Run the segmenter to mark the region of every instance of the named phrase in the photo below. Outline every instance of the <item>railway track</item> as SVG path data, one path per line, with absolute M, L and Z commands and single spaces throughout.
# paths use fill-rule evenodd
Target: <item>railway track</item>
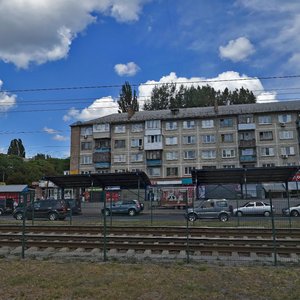
M 278 260 L 300 262 L 300 229 L 276 229 L 276 241 L 273 240 L 271 229 L 257 228 L 220 228 L 198 227 L 187 228 L 181 227 L 107 227 L 107 234 L 103 236 L 103 227 L 87 226 L 26 226 L 26 232 L 22 233 L 22 226 L 16 225 L 0 225 L 0 243 L 1 247 L 20 250 L 22 244 L 25 251 L 29 253 L 34 249 L 35 253 L 50 252 L 54 255 L 63 250 L 67 256 L 78 255 L 78 252 L 89 257 L 90 253 L 99 252 L 99 260 L 107 252 L 109 256 L 123 256 L 128 257 L 129 252 L 134 258 L 138 255 L 144 257 L 153 256 L 171 259 L 188 255 L 195 259 L 226 259 L 238 261 L 242 259 L 271 261 L 276 253 Z
M 140 235 L 163 236 L 187 236 L 187 234 L 191 237 L 221 237 L 262 238 L 260 237 L 267 238 L 272 237 L 272 232 L 271 228 L 263 228 L 257 227 L 253 228 L 243 227 L 191 227 L 187 228 L 182 226 L 168 226 L 164 227 L 158 226 L 124 226 L 120 227 L 116 226 L 111 227 L 107 225 L 106 229 L 107 235 Z M 104 230 L 103 226 L 87 226 L 65 225 L 26 225 L 26 233 L 59 233 L 72 234 L 70 233 L 79 234 L 103 234 Z M 278 228 L 275 233 L 277 238 L 287 238 L 300 239 L 300 228 Z M 0 225 L 0 233 L 10 232 L 13 233 L 19 233 L 23 230 L 22 225 Z

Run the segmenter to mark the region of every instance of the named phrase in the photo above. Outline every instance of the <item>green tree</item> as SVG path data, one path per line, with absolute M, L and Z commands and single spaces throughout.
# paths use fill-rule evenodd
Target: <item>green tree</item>
M 16 139 L 12 140 L 8 149 L 7 155 L 15 155 L 19 157 L 25 157 L 25 149 L 24 147 L 21 139 Z
M 128 83 L 130 82 L 125 82 L 125 84 L 123 85 L 120 93 L 118 102 L 119 108 L 118 112 L 121 113 L 132 111 L 132 112 L 139 111 L 139 106 L 137 98 L 137 97 L 135 89 L 132 93 L 132 89 L 130 84 Z

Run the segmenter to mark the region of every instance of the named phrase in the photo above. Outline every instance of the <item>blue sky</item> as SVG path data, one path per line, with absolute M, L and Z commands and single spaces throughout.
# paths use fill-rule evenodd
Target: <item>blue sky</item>
M 211 84 L 216 89 L 247 87 L 256 94 L 259 102 L 292 100 L 300 98 L 300 2 L 291 0 L 283 1 L 273 0 L 117 0 L 22 0 L 1 0 L 0 5 L 0 152 L 6 153 L 11 139 L 21 138 L 25 147 L 27 158 L 41 152 L 56 157 L 69 157 L 70 125 L 79 120 L 84 121 L 117 112 L 117 100 L 122 84 L 126 81 L 136 86 L 141 107 L 149 96 L 155 83 L 172 82 L 199 85 Z

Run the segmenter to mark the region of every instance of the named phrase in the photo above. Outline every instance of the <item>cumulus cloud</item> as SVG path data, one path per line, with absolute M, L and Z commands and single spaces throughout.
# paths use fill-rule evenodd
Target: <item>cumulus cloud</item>
M 126 64 L 116 64 L 114 67 L 115 72 L 120 76 L 134 76 L 140 69 L 140 67 L 136 64 L 134 62 L 130 62 Z
M 94 119 L 118 112 L 118 105 L 116 101 L 110 96 L 106 97 L 105 97 L 98 99 L 97 99 L 88 107 L 81 110 L 75 109 L 76 108 L 71 108 L 68 112 L 63 118 L 64 121 L 78 120 L 85 121 L 89 120 Z
M 69 139 L 68 137 L 63 136 L 59 134 L 58 135 L 58 131 L 54 129 L 46 127 L 45 128 L 44 126 L 43 131 L 50 135 L 52 135 L 52 139 L 58 141 L 65 141 Z
M 41 1 L 31 0 L 2 0 L 0 4 L 0 57 L 3 61 L 12 63 L 21 68 L 27 68 L 30 63 L 42 64 L 48 61 L 58 60 L 67 56 L 72 42 L 80 32 L 86 29 L 88 25 L 97 21 L 97 13 L 115 18 L 119 22 L 129 22 L 138 21 L 143 5 L 150 0 L 133 0 L 129 1 L 115 0 L 87 0 L 83 1 L 73 0 L 45 0 Z
M 8 92 L 1 91 L 1 90 L 3 83 L 0 79 L 0 112 L 6 112 L 15 107 L 16 106 L 16 102 L 17 96 L 13 94 L 8 93 Z
M 220 46 L 219 49 L 219 54 L 221 58 L 226 59 L 232 60 L 233 62 L 237 62 L 245 60 L 248 57 L 255 52 L 254 46 L 251 43 L 247 38 L 243 37 L 240 37 L 235 40 L 230 40 L 226 46 Z
M 266 99 L 271 102 L 272 96 L 274 101 L 276 101 L 276 93 L 266 93 L 262 84 L 260 80 L 256 78 L 248 76 L 244 74 L 241 75 L 237 72 L 232 71 L 228 71 L 220 74 L 216 77 L 212 78 L 198 77 L 184 78 L 186 77 L 177 77 L 176 73 L 172 72 L 168 75 L 163 77 L 158 81 L 151 80 L 147 81 L 144 85 L 139 85 L 139 99 L 140 107 L 143 107 L 145 101 L 150 98 L 152 90 L 155 85 L 159 84 L 170 83 L 170 82 L 178 84 L 178 88 L 181 84 L 187 87 L 194 86 L 203 86 L 208 85 L 212 87 L 216 90 L 223 91 L 226 87 L 231 91 L 242 88 L 243 87 L 248 90 L 252 91 L 257 98 L 258 102 L 262 102 Z

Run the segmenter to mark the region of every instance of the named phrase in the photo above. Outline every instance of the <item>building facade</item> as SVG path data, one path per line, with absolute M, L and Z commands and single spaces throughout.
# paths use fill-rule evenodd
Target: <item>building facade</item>
M 236 105 L 215 107 L 193 108 L 137 112 L 133 115 L 124 114 L 114 114 L 86 122 L 78 122 L 71 125 L 71 157 L 70 170 L 71 174 L 135 171 L 140 170 L 145 171 L 155 184 L 161 181 L 173 183 L 183 182 L 190 177 L 192 168 L 223 168 L 256 167 L 299 165 L 299 123 L 300 101 L 286 101 L 269 103 Z

